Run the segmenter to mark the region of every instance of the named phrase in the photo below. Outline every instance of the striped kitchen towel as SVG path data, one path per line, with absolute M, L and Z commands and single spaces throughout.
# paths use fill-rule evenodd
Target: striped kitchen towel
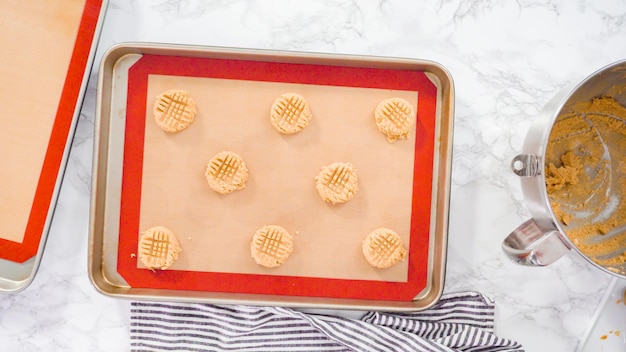
M 365 351 L 440 351 L 503 352 L 524 351 L 520 343 L 494 336 L 494 302 L 478 292 L 447 293 L 430 309 L 418 312 L 395 313 L 367 312 L 359 319 L 307 312 L 288 308 L 201 304 L 193 303 L 133 302 L 131 306 L 131 322 L 130 339 L 132 351 Z

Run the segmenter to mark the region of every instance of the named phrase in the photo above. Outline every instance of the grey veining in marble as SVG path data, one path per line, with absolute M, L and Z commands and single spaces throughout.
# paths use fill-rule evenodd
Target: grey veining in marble
M 528 351 L 573 351 L 589 323 L 610 278 L 572 253 L 546 268 L 525 268 L 508 261 L 500 250 L 501 240 L 528 216 L 517 177 L 509 170 L 510 159 L 520 151 L 529 125 L 548 100 L 559 91 L 605 65 L 626 57 L 626 3 L 618 1 L 546 0 L 456 0 L 424 1 L 398 0 L 253 1 L 237 0 L 111 0 L 72 148 L 61 193 L 41 268 L 32 285 L 22 293 L 0 297 L 0 345 L 12 351 L 128 351 L 129 303 L 102 296 L 92 286 L 87 277 L 87 240 L 97 64 L 107 48 L 118 42 L 139 41 L 416 58 L 436 61 L 451 71 L 456 89 L 456 103 L 448 258 L 446 291 L 476 289 L 497 301 L 497 334 L 520 341 Z

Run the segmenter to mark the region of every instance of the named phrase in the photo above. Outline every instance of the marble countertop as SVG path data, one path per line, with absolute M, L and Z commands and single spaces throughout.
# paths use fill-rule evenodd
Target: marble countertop
M 438 62 L 451 72 L 456 87 L 456 102 L 448 256 L 445 291 L 476 290 L 496 300 L 496 333 L 501 336 L 519 341 L 529 351 L 574 351 L 593 320 L 593 315 L 612 279 L 572 252 L 546 268 L 526 268 L 509 261 L 500 250 L 503 238 L 529 217 L 518 178 L 510 169 L 510 160 L 519 153 L 530 123 L 550 98 L 605 65 L 626 58 L 626 3 L 617 1 L 511 0 L 498 1 L 326 0 L 307 1 L 185 0 L 110 0 L 102 33 L 42 264 L 33 283 L 22 292 L 0 297 L 0 345 L 6 351 L 123 351 L 129 349 L 129 302 L 106 297 L 95 291 L 87 275 L 88 224 L 97 72 L 102 53 L 113 44 L 129 41 L 157 42 L 427 59 Z M 607 339 L 624 339 L 626 330 L 619 336 L 610 333 Z M 601 341 L 601 335 L 589 337 Z

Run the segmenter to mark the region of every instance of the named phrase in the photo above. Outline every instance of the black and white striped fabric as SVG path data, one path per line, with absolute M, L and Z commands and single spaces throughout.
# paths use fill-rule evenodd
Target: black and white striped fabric
M 187 303 L 133 302 L 131 308 L 131 323 L 130 338 L 132 351 L 350 351 L 426 351 L 511 352 L 524 351 L 520 343 L 494 336 L 495 303 L 476 291 L 444 294 L 436 305 L 426 311 L 402 313 L 367 312 L 360 319 L 332 316 L 278 307 L 233 306 Z

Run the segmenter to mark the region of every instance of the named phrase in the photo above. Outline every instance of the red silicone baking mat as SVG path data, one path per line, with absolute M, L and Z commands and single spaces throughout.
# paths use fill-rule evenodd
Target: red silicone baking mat
M 9 0 L 0 3 L 0 36 L 3 44 L 0 53 L 0 104 L 3 113 L 2 120 L 1 144 L 6 152 L 3 156 L 0 169 L 0 179 L 3 185 L 0 210 L 0 258 L 21 263 L 37 255 L 54 203 L 53 198 L 61 178 L 63 161 L 67 153 L 69 135 L 76 120 L 78 105 L 103 3 L 103 0 L 29 2 Z
M 428 286 L 434 151 L 435 139 L 437 89 L 424 72 L 419 71 L 241 60 L 152 55 L 143 55 L 128 71 L 128 90 L 122 183 L 120 225 L 118 256 L 118 271 L 132 288 L 162 289 L 340 298 L 407 301 L 412 300 Z M 417 125 L 409 145 L 411 164 L 408 172 L 409 186 L 402 190 L 408 200 L 406 221 L 408 252 L 404 277 L 387 280 L 385 271 L 379 271 L 365 279 L 351 277 L 350 271 L 318 277 L 305 270 L 307 274 L 299 275 L 295 272 L 255 271 L 246 272 L 237 267 L 213 271 L 209 265 L 201 270 L 185 270 L 185 251 L 197 253 L 193 240 L 201 236 L 209 240 L 232 235 L 224 232 L 214 233 L 209 229 L 202 234 L 185 232 L 181 237 L 183 251 L 177 263 L 171 269 L 151 271 L 141 267 L 136 257 L 138 234 L 146 228 L 141 226 L 147 207 L 142 201 L 148 199 L 162 207 L 179 208 L 189 207 L 189 204 L 171 204 L 156 197 L 146 198 L 146 190 L 158 179 L 153 173 L 145 175 L 144 170 L 160 170 L 145 163 L 150 143 L 188 143 L 193 147 L 193 143 L 181 139 L 162 142 L 150 140 L 152 96 L 148 95 L 152 82 L 164 79 L 180 86 L 197 84 L 197 80 L 219 84 L 241 86 L 233 102 L 204 96 L 198 104 L 200 110 L 202 104 L 225 106 L 230 104 L 251 105 L 256 96 L 248 89 L 262 85 L 257 90 L 272 89 L 277 84 L 311 91 L 315 95 L 315 89 L 339 92 L 349 88 L 352 99 L 357 99 L 360 94 L 387 92 L 391 94 L 411 94 L 416 98 L 417 112 Z M 212 254 L 249 247 L 249 243 L 235 244 L 230 248 L 205 246 L 203 254 L 209 261 Z M 188 212 L 169 211 L 177 216 L 177 220 L 188 224 L 195 220 Z M 351 155 L 380 155 L 366 147 L 355 147 Z M 210 208 L 228 206 L 229 198 L 223 197 L 208 203 Z M 365 197 L 385 193 L 361 184 Z M 180 192 L 175 188 L 185 188 L 186 182 L 181 181 L 181 185 L 163 193 L 163 199 L 168 199 L 167 193 Z M 245 148 L 250 138 L 229 145 L 233 148 Z M 297 145 L 296 141 L 278 136 L 279 143 Z M 219 140 L 219 135 L 203 135 L 203 140 Z M 293 215 L 296 219 L 311 216 L 305 213 Z M 242 223 L 255 214 L 242 214 Z M 366 208 L 376 208 L 376 202 L 370 202 Z M 380 135 L 389 148 L 394 148 L 394 144 L 389 143 Z M 402 141 L 397 141 L 396 148 L 402 148 Z M 383 213 L 394 209 L 377 209 Z M 192 138 L 194 131 L 188 133 L 187 138 Z M 198 208 L 190 198 L 191 207 Z M 245 116 L 241 123 L 245 131 Z M 316 219 L 321 225 L 325 219 Z M 333 118 L 341 122 L 341 116 Z M 360 248 L 360 242 L 353 247 Z M 202 170 L 197 174 L 202 178 Z M 335 209 L 323 209 L 330 212 Z

